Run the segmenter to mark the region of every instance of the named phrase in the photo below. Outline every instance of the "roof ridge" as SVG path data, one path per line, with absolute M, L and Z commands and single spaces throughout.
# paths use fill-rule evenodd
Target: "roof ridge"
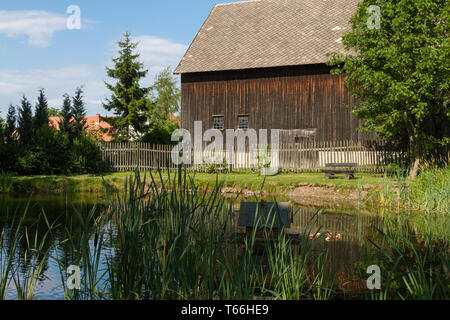
M 254 2 L 269 1 L 267 0 L 245 0 L 243 1 L 239 1 L 224 3 L 217 4 L 214 6 L 223 6 L 239 4 L 250 3 Z

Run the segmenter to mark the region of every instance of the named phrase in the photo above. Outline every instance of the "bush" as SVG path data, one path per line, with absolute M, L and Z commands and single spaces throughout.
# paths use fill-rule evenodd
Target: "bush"
M 49 127 L 42 127 L 36 131 L 33 141 L 33 144 L 25 151 L 23 155 L 18 158 L 21 173 L 26 174 L 53 174 L 68 173 L 70 172 L 69 161 L 70 157 L 69 154 L 70 150 L 69 141 L 66 135 L 60 133 L 54 129 Z
M 388 177 L 404 177 L 408 175 L 408 169 L 403 168 L 402 166 L 396 163 L 391 163 L 387 166 L 386 173 Z
M 17 143 L 0 144 L 0 167 L 3 171 L 19 174 L 29 175 L 48 174 L 94 173 L 104 169 L 100 149 L 98 144 L 93 138 L 84 136 L 76 138 L 71 143 L 67 134 L 59 132 L 51 127 L 42 127 L 35 132 L 33 140 L 26 149 L 21 145 Z
M 74 173 L 95 173 L 100 171 L 104 169 L 100 148 L 97 141 L 91 137 L 84 136 L 76 138 L 73 142 L 70 158 L 71 170 Z
M 0 144 L 0 167 L 3 171 L 13 173 L 20 173 L 20 168 L 18 165 L 18 157 L 23 154 L 23 150 L 21 146 L 17 144 L 13 143 L 7 144 Z

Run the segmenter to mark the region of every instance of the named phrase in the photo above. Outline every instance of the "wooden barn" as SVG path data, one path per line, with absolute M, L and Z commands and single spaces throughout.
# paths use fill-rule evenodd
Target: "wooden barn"
M 174 74 L 181 74 L 181 126 L 193 132 L 194 121 L 203 121 L 203 129 L 282 129 L 281 143 L 295 143 L 310 139 L 321 141 L 351 140 L 356 141 L 364 140 L 363 134 L 357 130 L 360 123 L 346 106 L 356 102 L 344 88 L 344 75 L 331 75 L 326 63 L 328 52 L 344 52 L 341 36 L 350 29 L 349 19 L 356 10 L 358 0 L 259 0 L 219 4 L 214 7 L 176 69 Z

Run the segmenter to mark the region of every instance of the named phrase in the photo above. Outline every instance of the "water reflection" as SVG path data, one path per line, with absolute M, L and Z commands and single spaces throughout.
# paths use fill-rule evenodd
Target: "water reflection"
M 2 246 L 2 265 L 5 265 L 6 254 L 11 248 L 11 242 L 8 238 L 9 232 L 14 232 L 14 227 L 7 217 L 16 211 L 20 213 L 28 208 L 23 230 L 27 230 L 28 236 L 21 234 L 13 260 L 13 270 L 17 270 L 21 277 L 15 281 L 22 282 L 32 274 L 32 266 L 42 265 L 42 274 L 38 281 L 35 299 L 64 299 L 64 293 L 61 283 L 61 273 L 66 270 L 60 270 L 54 258 L 57 257 L 63 266 L 69 266 L 76 263 L 79 258 L 78 254 L 72 250 L 75 244 L 66 242 L 65 232 L 70 232 L 76 241 L 81 241 L 83 234 L 83 227 L 78 220 L 68 220 L 67 216 L 74 215 L 75 208 L 86 216 L 94 207 L 97 213 L 101 212 L 102 206 L 96 197 L 79 195 L 49 196 L 27 198 L 19 198 L 7 196 L 0 196 L 0 231 L 4 231 L 4 240 Z M 351 288 L 351 281 L 355 276 L 355 271 L 352 267 L 354 258 L 362 256 L 362 247 L 366 243 L 366 239 L 375 237 L 374 227 L 379 225 L 379 219 L 375 216 L 340 213 L 317 213 L 316 209 L 301 208 L 294 205 L 292 224 L 286 233 L 299 236 L 321 233 L 323 235 L 330 233 L 343 235 L 339 241 L 326 241 L 324 237 L 311 239 L 315 242 L 317 250 L 328 249 L 330 254 L 328 258 L 336 272 L 338 283 L 347 284 L 346 289 Z M 17 299 L 17 293 L 14 280 L 10 282 L 7 299 Z M 50 235 L 46 233 L 48 229 L 47 223 L 54 226 Z M 38 250 L 28 251 L 31 242 Z M 114 228 L 112 224 L 105 224 L 105 228 Z M 233 208 L 239 210 L 239 203 L 235 203 Z M 46 219 L 38 219 L 45 212 Z M 105 255 L 100 263 L 106 263 Z M 112 250 L 112 246 L 107 243 L 107 248 Z

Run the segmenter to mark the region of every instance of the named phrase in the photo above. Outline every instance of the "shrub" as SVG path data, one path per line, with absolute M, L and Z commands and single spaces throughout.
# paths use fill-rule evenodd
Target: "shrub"
M 50 174 L 69 173 L 69 139 L 63 134 L 58 133 L 55 129 L 48 127 L 42 127 L 36 131 L 33 141 L 33 143 L 18 160 L 21 173 L 26 174 Z
M 104 169 L 100 148 L 97 141 L 91 137 L 83 136 L 74 139 L 71 154 L 71 171 L 75 173 L 95 173 L 100 171 Z
M 23 150 L 21 146 L 15 143 L 8 143 L 6 144 L 0 144 L 0 168 L 6 172 L 15 173 L 19 173 L 20 169 L 18 165 L 18 157 L 23 154 Z

